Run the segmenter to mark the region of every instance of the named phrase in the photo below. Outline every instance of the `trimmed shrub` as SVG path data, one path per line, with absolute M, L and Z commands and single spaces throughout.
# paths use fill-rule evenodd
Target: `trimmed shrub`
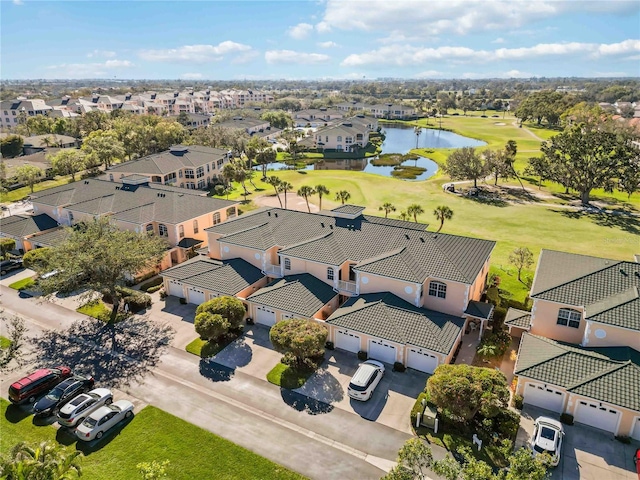
M 8 252 L 15 249 L 16 245 L 16 241 L 14 239 L 8 238 L 0 238 L 0 252 L 3 257 Z
M 183 297 L 179 298 L 179 303 L 183 305 L 187 304 L 187 302 L 186 298 L 181 298 Z
M 328 350 L 333 350 L 335 349 L 334 342 L 330 341 L 327 341 L 325 345 L 325 348 Z
M 161 300 L 165 300 L 168 295 L 168 294 L 162 287 L 159 294 Z
M 46 263 L 51 254 L 51 248 L 45 247 L 31 250 L 27 252 L 23 256 L 23 264 L 26 268 L 30 268 L 39 271 L 44 270 L 46 266 Z
M 368 356 L 367 352 L 363 351 L 359 351 L 357 354 L 358 359 L 362 361 L 366 361 L 368 357 Z
M 246 324 L 249 325 L 254 325 L 254 321 L 253 318 L 249 317 L 247 317 L 246 320 Z
M 155 293 L 155 292 L 160 290 L 163 288 L 163 284 L 161 282 L 161 284 L 151 287 L 150 287 L 146 290 L 148 294 L 149 293 Z
M 514 408 L 519 409 L 517 410 L 522 410 L 523 406 L 523 396 L 518 394 L 517 394 L 513 396 L 513 404 Z
M 144 291 L 148 293 L 153 293 L 150 289 L 155 287 L 160 286 L 163 284 L 163 278 L 160 276 L 158 276 L 154 278 L 153 279 L 141 284 L 139 288 L 141 290 L 139 291 Z M 158 288 L 156 288 L 156 289 L 152 291 L 158 291 Z
M 211 341 L 215 341 L 227 333 L 232 325 L 229 322 L 219 314 L 212 314 L 208 312 L 203 312 L 195 316 L 194 324 L 195 330 L 199 334 L 201 339 Z
M 405 365 L 403 363 L 399 362 L 395 362 L 393 367 L 393 371 L 400 372 L 404 372 L 406 369 Z
M 151 306 L 152 300 L 150 296 L 144 293 L 125 287 L 115 287 L 122 297 L 121 300 L 121 307 L 124 308 L 125 304 L 128 304 L 130 313 L 136 313 Z M 113 303 L 113 299 L 108 292 L 103 294 L 102 300 L 108 303 Z
M 573 425 L 574 421 L 574 419 L 573 415 L 565 413 L 562 413 L 560 416 L 560 422 L 567 425 Z
M 246 312 L 244 304 L 237 298 L 229 296 L 220 296 L 222 297 L 217 297 L 203 303 L 197 307 L 196 314 L 207 312 L 214 314 L 219 314 L 229 321 L 232 327 L 238 327 L 243 323 Z

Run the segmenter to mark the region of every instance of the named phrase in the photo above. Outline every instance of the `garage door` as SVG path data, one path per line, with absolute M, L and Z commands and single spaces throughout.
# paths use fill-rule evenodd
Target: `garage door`
M 189 287 L 187 291 L 188 297 L 188 303 L 199 305 L 205 302 L 205 292 L 201 290 L 191 287 Z
M 407 366 L 416 370 L 431 374 L 438 365 L 438 358 L 419 348 L 409 348 L 409 351 L 407 361 Z
M 282 314 L 281 319 L 282 320 L 288 319 L 292 319 L 296 317 L 292 314 Z
M 618 420 L 621 413 L 610 408 L 605 405 L 601 406 L 597 403 L 585 401 L 579 401 L 574 416 L 574 421 L 614 433 L 616 433 L 618 424 Z
M 632 431 L 632 438 L 638 441 L 640 441 L 640 417 L 636 419 L 633 430 Z
M 351 352 L 356 353 L 360 351 L 360 337 L 354 334 L 347 331 L 336 331 L 335 336 L 335 347 L 344 350 Z
M 184 297 L 183 286 L 180 282 L 174 280 L 170 280 L 169 283 L 169 295 L 171 295 L 179 297 Z
M 540 407 L 549 410 L 560 413 L 562 412 L 564 403 L 564 396 L 561 391 L 540 385 L 531 383 L 527 383 L 525 388 L 524 397 L 524 403 Z
M 276 323 L 276 319 L 275 312 L 264 307 L 257 307 L 257 316 L 255 320 L 257 323 L 268 326 L 270 327 Z
M 369 345 L 368 357 L 373 359 L 392 364 L 396 361 L 396 348 L 392 345 L 385 342 L 381 340 L 370 340 Z

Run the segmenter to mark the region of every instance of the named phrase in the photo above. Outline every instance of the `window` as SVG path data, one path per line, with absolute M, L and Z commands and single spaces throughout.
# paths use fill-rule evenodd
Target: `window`
M 206 165 L 207 171 L 207 173 L 210 172 L 210 164 L 208 164 Z
M 199 231 L 198 222 L 199 221 L 195 220 L 193 222 L 193 228 L 194 234 L 197 234 Z
M 217 165 L 218 169 L 222 167 L 224 163 L 224 159 L 221 159 L 217 161 Z
M 436 281 L 432 281 L 429 285 L 429 293 L 428 291 L 429 296 L 432 296 L 440 298 L 446 298 L 446 284 Z
M 199 180 L 197 186 L 198 189 L 205 189 L 206 187 L 206 182 L 203 178 L 202 180 Z
M 159 224 L 159 235 L 163 237 L 168 237 L 168 231 L 167 227 L 163 224 Z
M 285 270 L 291 270 L 291 262 L 289 258 L 285 258 L 284 261 Z
M 196 177 L 199 178 L 203 177 L 205 175 L 204 168 L 205 167 L 198 167 L 196 171 Z
M 114 181 L 114 177 L 113 174 L 109 174 L 109 179 L 112 183 Z
M 195 182 L 186 182 L 186 188 L 189 189 L 196 189 L 196 185 Z
M 191 179 L 195 178 L 194 171 L 193 169 L 186 169 L 185 172 L 185 178 L 191 178 Z
M 184 227 L 183 225 L 179 225 L 179 238 L 184 238 Z
M 571 309 L 563 308 L 559 310 L 557 321 L 558 325 L 568 326 L 574 328 L 579 328 L 580 324 L 581 316 L 581 312 Z
M 183 173 L 181 169 L 178 173 L 179 173 L 179 178 L 183 178 Z
M 334 280 L 334 270 L 332 267 L 328 267 L 327 270 L 327 279 L 330 280 Z
M 153 224 L 150 224 L 146 225 L 146 231 L 148 234 L 152 234 L 154 233 L 154 229 Z
M 342 136 L 337 136 L 337 142 L 342 142 Z
M 220 214 L 219 212 L 215 212 L 213 215 L 213 225 L 215 225 L 221 223 L 221 219 Z

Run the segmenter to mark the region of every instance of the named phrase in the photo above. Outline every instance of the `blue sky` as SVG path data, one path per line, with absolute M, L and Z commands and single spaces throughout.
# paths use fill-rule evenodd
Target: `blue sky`
M 608 0 L 593 1 L 519 0 L 502 1 L 480 0 L 431 0 L 213 1 L 115 1 L 109 2 L 75 1 L 0 0 L 1 52 L 1 79 L 54 78 L 188 79 L 194 80 L 293 79 L 458 78 L 487 78 L 640 76 L 640 2 Z

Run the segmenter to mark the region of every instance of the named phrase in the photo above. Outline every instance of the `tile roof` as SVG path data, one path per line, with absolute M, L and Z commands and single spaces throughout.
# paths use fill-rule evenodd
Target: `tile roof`
M 536 275 L 535 292 L 531 298 L 545 300 L 584 308 L 586 320 L 640 331 L 640 263 L 620 261 L 543 250 Z
M 69 230 L 70 229 L 64 228 L 57 228 L 59 229 L 52 230 L 45 233 L 39 234 L 31 237 L 30 241 L 35 244 L 44 247 L 54 247 L 66 240 Z
M 472 301 L 470 300 L 464 313 L 471 316 L 478 318 L 485 319 L 489 319 L 494 309 L 493 304 L 484 302 Z
M 49 146 L 54 147 L 59 144 L 63 145 L 72 144 L 76 144 L 80 141 L 73 137 L 64 135 L 52 134 L 46 134 L 44 135 L 38 135 L 34 136 L 24 137 L 24 146 L 30 146 L 38 148 L 44 148 Z
M 284 278 L 275 280 L 265 287 L 246 298 L 255 303 L 309 318 L 324 307 L 327 303 L 337 295 L 331 286 L 307 273 L 295 275 L 285 276 Z
M 194 191 L 186 189 L 168 188 L 157 184 L 139 185 L 130 185 L 95 179 L 88 179 L 36 192 L 31 195 L 33 203 L 65 208 L 69 210 L 94 215 L 111 214 L 114 219 L 138 224 L 154 221 L 162 223 L 176 224 L 237 204 L 237 202 L 203 196 Z
M 517 309 L 513 308 L 509 308 L 507 312 L 504 324 L 507 326 L 510 326 L 524 329 L 529 330 L 531 321 L 531 314 L 530 312 Z
M 177 280 L 186 285 L 204 289 L 226 295 L 235 295 L 264 277 L 260 270 L 242 259 L 233 259 L 222 262 L 205 257 L 199 256 L 188 261 L 168 269 L 160 273 L 164 277 Z
M 633 410 L 640 411 L 640 352 L 628 347 L 582 348 L 530 334 L 525 332 L 522 337 L 518 358 L 515 369 L 515 374 L 564 388 L 569 392 L 583 395 L 596 400 L 610 403 Z
M 362 213 L 365 209 L 365 207 L 354 205 L 349 204 L 345 204 L 337 207 L 331 210 L 331 212 L 335 212 L 341 214 L 354 215 L 358 215 Z
M 345 304 L 334 312 L 326 321 L 327 323 L 376 337 L 402 344 L 407 344 L 431 350 L 438 353 L 449 354 L 454 347 L 457 339 L 464 325 L 464 319 L 426 309 L 419 308 L 390 293 L 363 294 L 362 296 L 350 298 Z
M 425 225 L 364 215 L 350 220 L 320 213 L 308 213 L 274 208 L 254 211 L 218 225 L 208 228 L 207 231 L 222 234 L 218 242 L 238 245 L 263 251 L 274 246 L 282 246 L 281 255 L 337 266 L 347 260 L 359 262 L 355 270 L 421 283 L 429 276 L 472 284 L 494 247 L 495 242 L 451 235 L 424 232 Z
M 186 146 L 176 145 L 169 150 L 155 154 L 150 155 L 139 159 L 115 165 L 107 169 L 107 173 L 112 172 L 122 172 L 142 174 L 157 174 L 161 175 L 171 173 L 184 168 L 196 168 L 203 165 L 217 162 L 218 160 L 226 158 L 227 150 L 195 145 Z
M 46 214 L 41 214 L 37 215 L 15 215 L 3 218 L 0 224 L 0 231 L 3 235 L 13 237 L 23 237 L 54 228 L 59 226 L 58 222 Z

